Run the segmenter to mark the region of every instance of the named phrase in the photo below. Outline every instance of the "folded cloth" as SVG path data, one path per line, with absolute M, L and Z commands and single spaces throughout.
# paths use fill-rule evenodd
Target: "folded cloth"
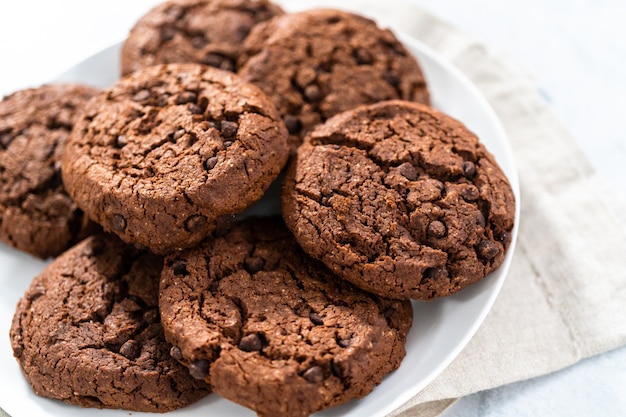
M 424 43 L 456 65 L 481 91 L 495 110 L 506 131 L 516 159 L 520 179 L 521 199 L 521 217 L 518 241 L 511 267 L 502 289 L 491 311 L 474 337 L 454 361 L 430 385 L 389 416 L 437 416 L 457 398 L 479 391 L 553 372 L 573 364 L 584 358 L 604 352 L 626 344 L 626 274 L 623 261 L 626 250 L 626 220 L 615 215 L 626 211 L 626 201 L 598 175 L 570 135 L 553 115 L 548 105 L 524 72 L 486 46 L 441 21 L 408 1 L 345 0 L 340 3 L 331 0 L 299 1 L 282 1 L 290 10 L 317 7 L 339 7 L 373 17 L 382 25 L 409 35 Z

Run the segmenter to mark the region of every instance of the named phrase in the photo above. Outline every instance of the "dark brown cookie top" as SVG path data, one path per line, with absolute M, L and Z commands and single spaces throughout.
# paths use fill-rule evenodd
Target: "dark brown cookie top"
M 357 108 L 337 116 L 315 130 L 306 139 L 286 174 L 282 195 L 282 211 L 287 225 L 308 254 L 322 261 L 336 274 L 373 293 L 394 298 L 429 299 L 452 294 L 479 280 L 499 266 L 510 243 L 515 211 L 515 198 L 507 179 L 492 156 L 472 133 L 461 123 L 427 106 L 408 102 L 392 101 Z
M 360 105 L 391 99 L 403 99 L 429 104 L 429 95 L 424 77 L 417 61 L 389 30 L 379 28 L 374 21 L 358 15 L 342 11 L 329 9 L 317 9 L 277 17 L 256 26 L 244 43 L 244 51 L 240 60 L 240 74 L 260 87 L 270 96 L 282 114 L 290 134 L 290 143 L 293 151 L 300 143 L 305 134 L 316 125 L 341 112 Z
M 67 144 L 64 160 L 63 180 L 69 193 L 86 213 L 106 230 L 115 233 L 128 243 L 138 243 L 160 254 L 192 246 L 213 231 L 222 217 L 239 213 L 259 198 L 281 170 L 287 159 L 286 130 L 274 106 L 262 91 L 234 74 L 197 64 L 170 64 L 142 69 L 121 80 L 90 102 Z
M 175 345 L 171 353 L 189 367 L 192 374 L 209 382 L 215 391 L 227 398 L 252 409 L 262 416 L 307 416 L 314 412 L 366 395 L 391 371 L 397 368 L 405 354 L 405 339 L 412 322 L 411 302 L 378 298 L 334 277 L 325 267 L 304 254 L 279 218 L 250 218 L 235 225 L 229 233 L 217 239 L 204 241 L 199 247 L 166 258 L 160 288 L 159 305 L 167 339 Z
M 61 179 L 61 159 L 66 140 L 85 103 L 99 91 L 88 86 L 73 84 L 59 84 L 21 90 L 3 98 L 0 102 L 0 241 L 41 258 L 56 256 L 73 244 L 93 231 L 95 225 L 90 223 L 65 191 Z
M 95 235 L 86 239 L 54 260 L 31 284 L 17 306 L 10 332 L 11 345 L 15 356 L 27 380 L 37 395 L 60 400 L 85 407 L 116 408 L 137 411 L 164 412 L 183 407 L 205 396 L 209 391 L 207 385 L 190 377 L 187 369 L 170 357 L 170 345 L 165 341 L 158 311 L 158 285 L 163 259 L 148 252 L 137 251 L 110 235 Z
M 180 63 L 190 62 L 208 65 L 225 70 L 235 71 L 242 43 L 254 25 L 284 13 L 280 7 L 266 0 L 169 0 L 158 5 L 137 21 L 123 45 L 121 57 L 121 74 L 126 75 L 138 69 L 157 64 Z

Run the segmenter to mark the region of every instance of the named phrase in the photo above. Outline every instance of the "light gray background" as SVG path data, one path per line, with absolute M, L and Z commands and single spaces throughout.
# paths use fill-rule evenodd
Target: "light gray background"
M 626 68 L 626 0 L 527 0 L 523 1 L 473 0 L 411 0 L 508 57 L 527 72 L 598 171 L 602 173 L 618 195 L 626 195 Z M 95 52 L 123 39 L 136 19 L 159 0 L 119 0 L 97 1 L 61 0 L 2 0 L 0 4 L 0 96 L 21 88 L 39 85 Z M 472 395 L 461 400 L 445 413 L 445 417 L 486 416 L 626 416 L 626 347 L 587 360 L 557 373 Z

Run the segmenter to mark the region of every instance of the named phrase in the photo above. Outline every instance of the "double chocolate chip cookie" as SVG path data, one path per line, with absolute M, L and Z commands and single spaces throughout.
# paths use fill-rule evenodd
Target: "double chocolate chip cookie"
M 288 156 L 287 131 L 273 104 L 262 91 L 234 74 L 198 64 L 167 64 L 138 70 L 95 97 L 86 107 L 68 142 L 63 160 L 63 180 L 68 192 L 88 215 L 107 231 L 115 233 L 128 243 L 140 244 L 160 254 L 193 246 L 214 230 L 222 220 L 240 212 L 260 198 L 282 169 Z
M 87 86 L 75 84 L 51 84 L 16 92 L 0 100 L 0 241 L 38 257 L 45 258 L 56 256 L 97 229 L 96 225 L 90 222 L 64 189 L 61 178 L 61 159 L 68 136 L 86 102 L 99 91 Z
M 300 143 L 305 134 L 316 125 L 341 112 L 360 105 L 391 99 L 401 99 L 429 103 L 429 95 L 425 80 L 418 62 L 389 30 L 379 28 L 375 22 L 359 15 L 332 9 L 318 9 L 283 15 L 257 25 L 246 39 L 241 57 L 239 74 L 257 85 L 271 97 L 283 117 L 290 134 L 290 143 L 293 151 Z
M 31 284 L 17 306 L 10 332 L 11 345 L 15 356 L 27 380 L 36 394 L 85 407 L 110 408 L 151 412 L 166 412 L 188 405 L 209 393 L 209 387 L 203 382 L 192 378 L 185 367 L 170 357 L 170 345 L 165 341 L 158 311 L 158 282 L 163 258 L 127 246 L 114 236 L 94 234 L 54 260 Z
M 242 42 L 256 24 L 284 13 L 280 7 L 267 0 L 168 0 L 158 5 L 138 20 L 122 47 L 121 64 L 122 75 L 126 75 L 134 71 L 151 65 L 188 62 L 208 65 L 225 70 L 235 71 L 241 48 Z
M 308 135 L 286 174 L 282 195 L 282 209 L 286 224 L 307 253 L 325 264 L 335 273 L 367 291 L 384 296 L 402 299 L 431 299 L 452 294 L 480 280 L 500 265 L 510 244 L 515 212 L 515 199 L 507 178 L 492 156 L 473 133 L 458 121 L 427 106 L 401 101 L 390 101 L 354 109 L 332 118 Z
M 334 276 L 321 264 L 305 255 L 279 218 L 250 218 L 241 223 L 234 224 L 230 232 L 222 237 L 206 240 L 199 247 L 166 257 L 160 287 L 159 304 L 166 337 L 173 345 L 172 356 L 188 366 L 192 375 L 210 383 L 214 391 L 265 416 L 303 417 L 320 410 L 365 396 L 390 372 L 398 367 L 405 354 L 405 340 L 412 321 L 411 302 L 380 298 L 365 292 Z

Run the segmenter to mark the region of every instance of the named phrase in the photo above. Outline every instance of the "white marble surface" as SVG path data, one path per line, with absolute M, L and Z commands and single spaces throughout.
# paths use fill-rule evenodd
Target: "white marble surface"
M 569 129 L 596 169 L 605 176 L 617 195 L 626 195 L 626 127 L 626 107 L 623 103 L 626 92 L 626 24 L 626 3 L 622 0 L 527 0 L 523 1 L 473 0 L 412 0 L 447 21 L 480 39 L 517 62 L 535 79 L 540 90 L 549 101 L 555 113 Z M 0 3 L 0 96 L 20 88 L 41 84 L 84 58 L 114 42 L 121 41 L 137 18 L 158 0 L 119 0 L 97 1 L 65 0 L 5 0 Z M 582 361 L 574 366 L 547 376 L 517 383 L 469 396 L 461 400 L 445 413 L 445 417 L 483 416 L 626 416 L 626 347 Z

